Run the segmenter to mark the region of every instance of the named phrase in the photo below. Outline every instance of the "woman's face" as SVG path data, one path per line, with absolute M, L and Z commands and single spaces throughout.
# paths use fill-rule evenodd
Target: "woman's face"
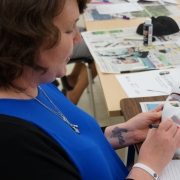
M 47 72 L 41 77 L 41 83 L 44 83 L 51 82 L 57 77 L 61 77 L 65 75 L 66 73 L 66 66 L 69 60 L 73 50 L 73 45 L 78 43 L 81 41 L 81 37 L 76 25 L 76 23 L 79 18 L 79 11 L 78 7 L 77 2 L 76 0 L 65 0 L 65 5 L 62 12 L 57 16 L 56 16 L 54 20 L 54 24 L 60 29 L 61 35 L 60 39 L 57 45 L 56 45 L 51 49 L 45 50 L 43 44 L 40 50 L 39 64 L 44 67 L 48 68 Z

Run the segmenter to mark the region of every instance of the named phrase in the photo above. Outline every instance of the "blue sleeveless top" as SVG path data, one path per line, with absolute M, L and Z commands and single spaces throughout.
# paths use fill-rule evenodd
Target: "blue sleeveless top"
M 99 125 L 95 119 L 83 111 L 73 104 L 52 84 L 44 84 L 46 85 L 41 85 L 41 87 L 69 121 L 70 123 L 78 125 L 78 129 L 80 130 L 80 134 L 77 134 L 68 124 L 48 110 L 34 99 L 27 100 L 7 99 L 0 99 L 0 113 L 21 118 L 26 120 L 34 124 L 40 128 L 48 134 L 52 138 L 58 142 L 65 150 L 74 164 L 77 168 L 83 180 L 123 180 L 127 177 L 128 173 L 127 169 L 105 137 L 101 130 Z M 52 109 L 55 110 L 53 106 L 41 91 L 39 90 L 37 98 L 46 105 Z

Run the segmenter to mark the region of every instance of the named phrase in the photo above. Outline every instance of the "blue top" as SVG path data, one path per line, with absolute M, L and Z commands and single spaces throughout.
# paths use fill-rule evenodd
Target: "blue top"
M 82 178 L 86 180 L 92 180 L 96 179 L 101 180 L 107 179 L 108 180 L 124 180 L 129 172 L 116 153 L 103 134 L 96 120 L 73 104 L 52 84 L 47 84 L 45 85 L 41 85 L 41 87 L 61 111 L 64 115 L 71 123 L 79 126 L 80 134 L 77 134 L 68 124 L 48 110 L 34 99 L 28 100 L 4 99 L 0 99 L 0 113 L 17 117 L 24 119 L 36 125 L 42 129 L 60 144 L 66 151 L 70 158 L 77 168 Z M 39 90 L 37 98 L 42 102 L 52 109 L 55 110 L 53 106 L 41 91 Z

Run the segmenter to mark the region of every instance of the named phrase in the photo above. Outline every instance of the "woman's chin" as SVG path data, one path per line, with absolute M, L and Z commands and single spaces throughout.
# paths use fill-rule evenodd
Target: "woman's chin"
M 65 76 L 67 72 L 67 68 L 66 67 L 62 69 L 61 70 L 61 71 L 55 76 L 60 78 L 64 76 Z

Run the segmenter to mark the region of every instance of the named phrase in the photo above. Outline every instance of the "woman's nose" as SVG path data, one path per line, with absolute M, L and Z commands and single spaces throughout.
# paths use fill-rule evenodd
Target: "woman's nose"
M 77 27 L 75 33 L 75 34 L 73 42 L 74 45 L 80 43 L 82 39 L 80 32 L 79 31 Z

